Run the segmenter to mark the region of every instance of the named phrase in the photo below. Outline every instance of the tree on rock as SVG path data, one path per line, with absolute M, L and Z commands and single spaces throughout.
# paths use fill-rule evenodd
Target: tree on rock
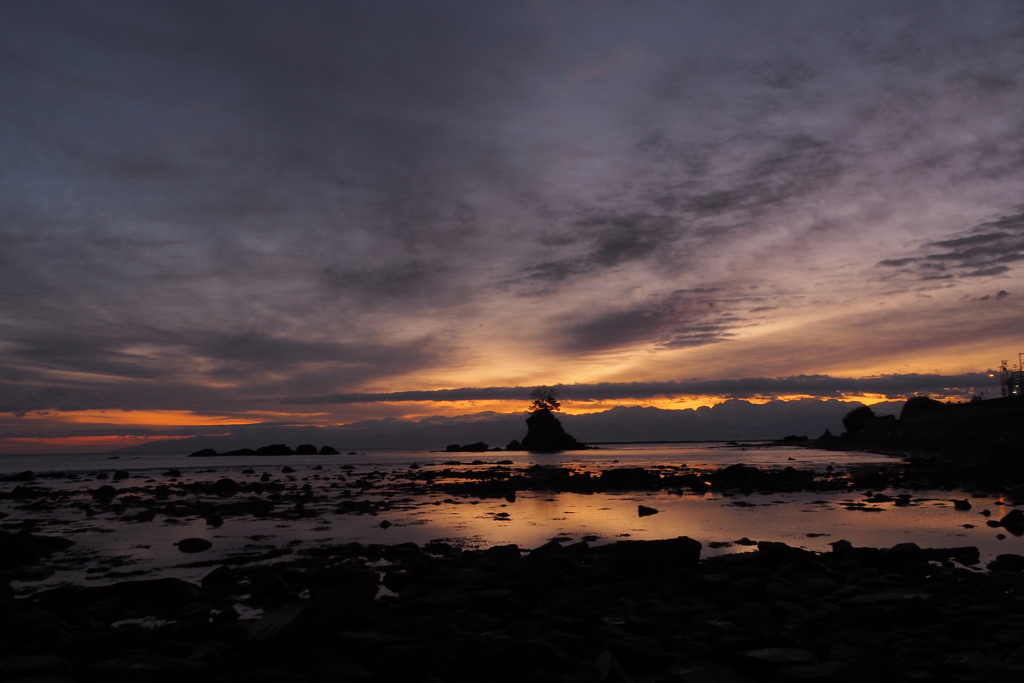
M 534 399 L 530 411 L 535 413 L 540 410 L 556 411 L 560 409 L 560 403 L 556 400 L 557 392 L 554 388 L 543 386 L 538 386 L 530 392 L 530 397 Z
M 531 415 L 527 419 L 528 432 L 521 444 L 522 449 L 533 452 L 549 452 L 567 450 L 585 449 L 586 445 L 578 441 L 572 436 L 565 432 L 558 418 L 554 416 L 553 411 L 558 410 L 560 405 L 556 398 L 556 393 L 554 389 L 542 386 L 533 390 L 529 395 L 534 399 L 531 405 Z

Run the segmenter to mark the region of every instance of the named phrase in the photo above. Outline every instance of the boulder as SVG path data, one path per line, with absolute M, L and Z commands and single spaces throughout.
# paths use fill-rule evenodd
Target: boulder
M 643 490 L 658 488 L 661 482 L 660 476 L 654 472 L 650 472 L 642 468 L 615 468 L 602 471 L 600 475 L 599 482 L 602 489 Z
M 312 444 L 301 444 L 295 448 L 295 455 L 314 455 L 318 454 L 318 449 Z
M 655 508 L 642 505 L 638 505 L 638 517 L 644 517 L 653 515 L 658 514 L 659 510 Z
M 339 451 L 334 448 L 330 446 L 325 445 L 320 448 L 319 453 L 321 455 L 338 455 Z
M 175 544 L 182 553 L 195 553 L 202 552 L 211 548 L 212 546 L 212 542 L 206 539 L 200 538 L 187 538 L 180 541 Z
M 696 568 L 699 563 L 702 546 L 700 542 L 685 536 L 673 539 L 640 541 L 618 541 L 610 546 L 606 546 L 601 550 L 611 554 L 614 563 L 620 570 L 637 571 L 645 571 L 659 569 L 673 569 Z
M 1002 554 L 997 556 L 996 560 L 989 563 L 986 568 L 991 571 L 1018 572 L 1024 572 L 1024 556 L 1016 554 Z
M 0 568 L 11 568 L 32 563 L 55 552 L 64 550 L 74 545 L 74 541 L 58 537 L 36 535 L 25 532 L 15 533 L 0 530 Z
M 1024 535 L 1024 510 L 1014 509 L 999 520 L 1001 526 L 1011 533 L 1016 536 L 1020 536 Z
M 211 487 L 211 491 L 216 495 L 222 497 L 229 497 L 235 495 L 240 489 L 239 484 L 232 479 L 228 478 L 221 478 L 215 482 Z
M 103 485 L 92 491 L 92 497 L 97 500 L 108 502 L 116 496 L 118 492 L 112 485 Z
M 566 433 L 560 422 L 549 409 L 539 409 L 534 411 L 527 420 L 528 433 L 522 441 L 522 449 L 533 452 L 552 452 L 556 451 L 585 449 L 586 445 L 578 441 L 573 437 Z

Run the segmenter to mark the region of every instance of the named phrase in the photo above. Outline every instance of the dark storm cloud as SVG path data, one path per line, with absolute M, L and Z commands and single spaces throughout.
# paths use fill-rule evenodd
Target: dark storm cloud
M 430 338 L 405 343 L 384 340 L 361 344 L 305 340 L 257 330 L 181 335 L 168 329 L 132 330 L 131 336 L 113 331 L 106 335 L 39 334 L 12 344 L 0 366 L 0 405 L 8 412 L 53 408 L 61 410 L 110 409 L 128 404 L 137 409 L 214 409 L 232 406 L 238 408 L 258 397 L 286 392 L 300 393 L 354 385 L 390 374 L 399 375 L 426 364 L 438 363 L 444 354 Z
M 767 313 L 784 322 L 811 288 L 817 300 L 857 299 L 857 285 L 837 286 L 809 273 L 858 272 L 881 260 L 877 273 L 952 287 L 1000 277 L 1000 284 L 969 295 L 998 304 L 1020 273 L 1024 217 L 1011 211 L 1024 174 L 1022 11 L 1017 2 L 899 4 L 887 2 L 671 3 L 294 2 L 169 0 L 165 2 L 0 2 L 0 150 L 0 391 L 5 406 L 210 406 L 275 395 L 320 395 L 478 372 L 493 361 L 494 320 L 502 322 L 502 343 L 527 347 L 530 339 L 550 339 L 538 353 L 583 355 L 630 347 L 674 351 L 732 341 Z M 966 215 L 972 230 L 920 227 L 906 253 L 887 253 L 897 226 L 910 224 L 937 197 L 948 197 L 947 215 Z M 1008 217 L 980 225 L 978 216 L 1002 214 Z
M 655 257 L 674 239 L 678 231 L 675 219 L 642 211 L 624 215 L 614 212 L 604 213 L 596 211 L 585 217 L 572 222 L 572 235 L 540 235 L 535 242 L 555 251 L 560 247 L 567 247 L 574 254 L 568 258 L 542 262 L 531 266 L 513 281 L 520 285 L 525 285 L 530 295 L 552 291 L 549 286 L 580 276 L 602 272 L 607 269 L 635 262 L 642 262 Z
M 741 214 L 746 219 L 833 185 L 844 173 L 846 151 L 835 145 L 802 133 L 781 135 L 766 131 L 750 138 L 740 135 L 727 146 L 715 144 L 697 152 L 683 148 L 676 142 L 664 136 L 644 142 L 635 149 L 649 170 L 640 178 L 644 183 L 646 198 L 672 213 L 677 219 L 696 220 Z M 721 163 L 738 145 L 749 145 L 752 158 L 741 168 L 725 173 L 711 173 L 711 167 Z M 676 172 L 664 180 L 665 167 L 674 168 Z M 703 160 L 697 165 L 695 159 Z
M 747 299 L 727 299 L 715 295 L 720 291 L 716 288 L 699 288 L 687 290 L 678 290 L 666 297 L 657 299 L 635 307 L 599 311 L 565 326 L 562 345 L 567 351 L 576 353 L 615 348 L 632 344 L 645 343 L 652 348 L 667 349 L 690 348 L 729 340 L 735 336 L 735 330 L 754 323 L 737 315 L 732 310 L 749 303 Z
M 956 277 L 994 277 L 1009 273 L 1015 269 L 1015 264 L 1024 261 L 1024 213 L 1017 213 L 986 222 L 949 238 L 927 243 L 922 247 L 922 251 L 934 252 L 937 247 L 940 251 L 923 255 L 881 260 L 877 265 L 888 268 L 899 268 L 903 272 L 924 280 L 940 278 L 945 279 Z M 951 272 L 938 276 L 934 274 L 935 270 Z
M 203 339 L 187 343 L 188 356 L 208 359 L 224 364 L 214 372 L 218 374 L 230 373 L 243 376 L 258 369 L 271 370 L 276 369 L 287 370 L 296 365 L 329 364 L 333 363 L 348 366 L 376 366 L 380 364 L 399 364 L 406 367 L 419 365 L 430 355 L 429 346 L 421 341 L 408 345 L 355 345 L 332 342 L 313 342 L 255 331 L 206 335 Z
M 960 375 L 916 374 L 898 374 L 861 378 L 836 377 L 825 375 L 805 375 L 776 378 L 757 377 L 722 380 L 695 379 L 675 381 L 555 385 L 560 400 L 583 402 L 591 401 L 706 396 L 737 398 L 764 398 L 792 395 L 802 395 L 821 398 L 834 398 L 856 394 L 881 394 L 893 399 L 904 398 L 917 394 L 955 395 L 968 393 L 979 387 L 988 387 L 997 382 L 984 373 L 969 373 Z M 283 403 L 310 404 L 423 401 L 526 400 L 532 387 L 517 386 L 449 389 L 429 391 L 411 391 L 375 394 L 340 394 L 294 399 L 282 399 Z
M 590 259 L 596 266 L 614 266 L 628 261 L 646 258 L 656 251 L 666 239 L 670 239 L 674 232 L 671 219 L 643 214 L 636 214 L 627 216 L 596 217 L 581 221 L 577 225 L 586 232 L 595 231 L 593 249 Z

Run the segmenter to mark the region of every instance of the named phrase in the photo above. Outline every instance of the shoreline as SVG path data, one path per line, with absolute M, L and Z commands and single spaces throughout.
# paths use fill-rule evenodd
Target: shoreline
M 1015 501 L 1024 501 L 1024 435 L 1012 433 L 981 437 L 975 434 L 952 437 L 891 436 L 819 439 L 808 443 L 805 447 L 842 452 L 864 452 L 895 457 L 902 461 L 906 480 L 921 488 L 944 488 L 952 486 L 977 489 L 991 493 L 999 492 L 1012 495 Z
M 175 681 L 185 674 L 194 681 L 467 681 L 730 681 L 979 680 L 1012 680 L 1024 672 L 1024 649 L 1015 635 L 1024 623 L 1024 558 L 1008 560 L 985 575 L 966 568 L 976 561 L 967 549 L 928 550 L 906 543 L 888 549 L 856 548 L 840 539 L 829 553 L 815 553 L 776 543 L 758 543 L 752 552 L 699 559 L 701 543 L 683 537 L 658 541 L 623 541 L 600 547 L 552 542 L 526 552 L 514 545 L 464 551 L 444 543 L 381 546 L 346 544 L 297 554 L 289 560 L 261 566 L 219 565 L 197 584 L 173 579 L 132 580 L 101 587 L 62 587 L 20 599 L 0 590 L 2 652 L 0 666 L 7 680 L 48 675 L 51 681 L 94 680 Z
M 627 460 L 584 472 L 573 466 L 439 463 L 396 469 L 303 466 L 303 471 L 228 476 L 212 469 L 199 481 L 168 469 L 160 479 L 128 473 L 84 479 L 22 478 L 3 493 L 19 512 L 4 520 L 0 543 L 0 653 L 2 681 L 48 677 L 49 683 L 85 680 L 169 681 L 332 681 L 461 683 L 473 681 L 745 683 L 749 681 L 1013 680 L 1023 672 L 1024 555 L 1005 553 L 983 563 L 976 547 L 923 548 L 908 542 L 885 548 L 855 547 L 837 534 L 824 553 L 746 537 L 733 542 L 741 552 L 705 555 L 715 545 L 687 538 L 550 540 L 528 550 L 509 544 L 476 549 L 442 541 L 393 543 L 327 542 L 260 544 L 216 557 L 204 556 L 201 539 L 184 539 L 186 526 L 166 527 L 179 538 L 179 567 L 192 567 L 200 578 L 190 582 L 153 571 L 134 576 L 132 564 L 107 566 L 107 585 L 67 584 L 18 595 L 10 581 L 42 576 L 67 547 L 34 521 L 48 510 L 62 520 L 72 511 L 127 524 L 137 534 L 154 534 L 153 518 L 239 524 L 257 518 L 284 524 L 338 513 L 383 527 L 388 511 L 413 495 L 449 496 L 467 510 L 491 500 L 498 510 L 521 490 L 536 499 L 549 490 L 597 496 L 602 491 L 626 497 L 637 513 L 633 493 L 698 491 L 704 482 L 723 497 L 721 511 L 750 508 L 752 492 L 856 492 L 864 509 L 908 505 L 911 497 L 882 495 L 888 486 L 943 482 L 916 471 L 914 463 L 898 460 L 857 463 L 819 474 L 778 461 L 766 468 L 738 464 L 697 471 L 680 464 L 632 468 Z M 1018 537 L 1024 530 L 1024 511 L 996 508 L 990 523 Z M 74 561 L 87 568 L 95 559 L 87 554 Z M 758 537 L 755 518 L 751 517 L 750 536 Z

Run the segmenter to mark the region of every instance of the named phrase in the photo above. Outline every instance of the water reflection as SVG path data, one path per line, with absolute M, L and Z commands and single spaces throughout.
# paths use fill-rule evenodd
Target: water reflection
M 979 498 L 966 491 L 909 492 L 909 505 L 899 505 L 857 492 L 732 495 L 714 490 L 706 493 L 558 493 L 520 490 L 513 499 L 463 497 L 434 492 L 425 484 L 414 494 L 399 486 L 414 461 L 424 469 L 443 470 L 444 454 L 393 452 L 354 457 L 257 458 L 254 462 L 157 457 L 101 463 L 102 467 L 73 469 L 85 461 L 64 461 L 69 477 L 37 480 L 33 485 L 67 492 L 54 508 L 19 509 L 19 500 L 0 500 L 4 528 L 14 530 L 31 516 L 35 532 L 72 538 L 77 544 L 63 556 L 54 558 L 58 572 L 47 578 L 33 577 L 16 585 L 23 590 L 68 581 L 110 582 L 129 577 L 163 575 L 198 580 L 223 560 L 240 553 L 265 562 L 318 545 L 351 542 L 374 543 L 427 542 L 438 538 L 474 547 L 513 543 L 530 549 L 555 538 L 607 543 L 622 539 L 653 539 L 689 536 L 703 543 L 705 556 L 747 550 L 741 539 L 777 541 L 817 551 L 828 551 L 830 542 L 845 539 L 857 546 L 887 547 L 909 541 L 924 547 L 978 546 L 984 563 L 1001 553 L 1024 553 L 1024 539 L 1012 536 L 1002 539 L 986 524 L 985 509 L 997 520 L 1010 510 L 1003 498 Z M 250 514 L 222 514 L 223 524 L 213 528 L 200 514 L 156 515 L 152 522 L 131 522 L 125 512 L 97 510 L 91 492 L 101 485 L 113 483 L 127 495 L 146 497 L 159 484 L 211 482 L 226 476 L 242 482 L 258 482 L 266 475 L 283 486 L 284 495 L 295 495 L 308 484 L 311 498 L 294 517 L 259 518 Z M 757 449 L 689 444 L 638 447 L 547 456 L 508 453 L 484 454 L 483 464 L 452 467 L 461 470 L 485 469 L 506 458 L 514 469 L 537 464 L 570 466 L 595 473 L 611 467 L 685 466 L 712 469 L 740 462 L 761 467 L 843 468 L 853 464 L 890 461 L 882 456 L 794 449 Z M 340 502 L 388 501 L 389 509 L 378 514 L 338 514 Z M 190 536 L 213 541 L 213 549 L 192 557 L 179 552 L 173 543 Z M 114 467 L 131 469 L 131 478 L 118 482 L 95 476 Z M 213 506 L 239 498 L 203 501 L 194 492 L 171 500 Z M 956 510 L 953 499 L 970 499 L 972 510 Z M 182 468 L 180 477 L 166 477 L 161 471 L 170 467 Z M 657 514 L 639 517 L 639 504 L 657 509 Z M 4 482 L 0 489 L 9 493 L 18 483 Z M 357 482 L 372 480 L 375 488 L 361 488 Z M 294 503 L 277 500 L 277 511 Z M 884 491 L 893 499 L 904 492 Z M 284 463 L 297 471 L 282 473 Z

